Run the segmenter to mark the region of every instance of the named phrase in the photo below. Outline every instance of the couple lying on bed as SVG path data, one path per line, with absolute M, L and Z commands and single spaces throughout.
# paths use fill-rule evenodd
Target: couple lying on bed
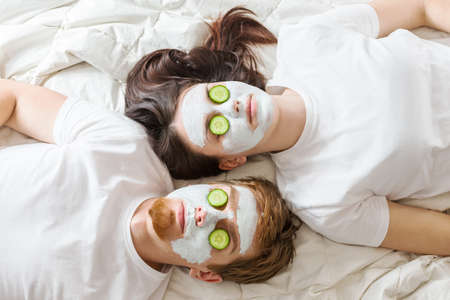
M 277 66 L 271 81 L 266 85 L 250 46 L 277 43 L 276 37 L 241 8 L 231 10 L 211 25 L 211 33 L 203 45 L 188 52 L 172 49 L 158 50 L 142 58 L 128 75 L 126 97 L 128 118 L 78 99 L 70 98 L 44 88 L 8 81 L 0 81 L 0 123 L 47 143 L 10 147 L 0 150 L 2 207 L 0 219 L 2 237 L 1 278 L 8 283 L 0 295 L 9 299 L 75 297 L 86 299 L 161 299 L 167 280 L 168 265 L 188 266 L 193 277 L 210 282 L 225 280 L 247 283 L 266 280 L 288 265 L 295 253 L 293 240 L 302 220 L 315 230 L 337 242 L 443 255 L 450 255 L 450 216 L 438 212 L 396 204 L 394 200 L 406 197 L 424 198 L 449 191 L 450 163 L 450 49 L 419 38 L 405 30 L 424 25 L 450 32 L 449 6 L 447 1 L 376 0 L 368 4 L 346 6 L 304 20 L 298 24 L 282 26 L 278 38 Z M 165 163 L 173 177 L 187 179 L 213 175 L 243 165 L 250 155 L 269 152 L 276 165 L 277 182 L 283 196 L 295 214 L 289 211 L 276 187 L 262 179 L 250 179 L 189 186 L 171 192 L 170 178 L 154 153 Z

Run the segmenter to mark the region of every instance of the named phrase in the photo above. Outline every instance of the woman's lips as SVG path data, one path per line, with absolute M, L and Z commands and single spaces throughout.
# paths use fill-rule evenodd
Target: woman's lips
M 255 119 L 257 112 L 257 107 L 254 97 L 253 99 L 253 94 L 250 94 L 247 100 L 246 105 L 246 110 L 247 118 L 250 128 L 255 129 Z
M 253 115 L 252 112 L 252 101 L 253 99 L 252 94 L 250 94 L 246 102 L 246 108 L 247 120 L 251 128 L 252 124 Z

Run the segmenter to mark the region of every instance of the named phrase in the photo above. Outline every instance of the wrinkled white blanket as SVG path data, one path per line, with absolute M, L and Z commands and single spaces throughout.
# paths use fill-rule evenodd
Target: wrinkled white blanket
M 319 13 L 338 5 L 366 1 L 356 0 L 276 0 L 272 1 L 250 0 L 242 1 L 230 0 L 49 0 L 2 0 L 0 4 L 0 77 L 18 80 L 46 86 L 67 95 L 76 95 L 87 100 L 100 103 L 114 110 L 124 111 L 124 84 L 127 73 L 136 61 L 146 53 L 161 48 L 171 47 L 188 49 L 198 44 L 207 33 L 207 28 L 203 22 L 210 20 L 236 5 L 244 5 L 254 11 L 262 22 L 276 34 L 281 22 L 297 22 L 306 16 Z M 313 232 L 306 226 L 302 226 L 296 241 L 297 255 L 292 266 L 268 282 L 261 284 L 239 285 L 234 283 L 208 284 L 192 279 L 181 268 L 174 271 L 164 299 L 434 299 L 450 299 L 450 259 L 428 255 L 421 256 L 388 250 L 337 244 Z M 264 155 L 252 159 L 250 164 L 224 175 L 219 178 L 233 178 L 249 175 L 262 175 L 274 180 L 273 164 Z M 410 204 L 443 210 L 450 209 L 450 193 L 432 199 L 420 200 L 404 200 Z M 0 128 L 0 146 L 35 142 L 8 129 Z M 263 72 L 269 78 L 275 64 L 274 47 L 268 47 L 259 51 L 264 63 Z M 424 28 L 414 31 L 421 37 L 434 40 L 450 46 L 450 36 L 444 33 Z M 178 181 L 177 186 L 187 182 Z

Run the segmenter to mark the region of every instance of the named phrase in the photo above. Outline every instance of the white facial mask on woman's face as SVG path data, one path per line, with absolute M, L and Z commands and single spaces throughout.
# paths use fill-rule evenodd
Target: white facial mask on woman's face
M 207 200 L 207 195 L 214 187 L 207 185 L 194 185 L 182 188 L 171 193 L 166 197 L 174 199 L 182 199 L 185 207 L 185 229 L 184 236 L 176 240 L 172 241 L 171 245 L 174 252 L 190 263 L 202 263 L 208 260 L 211 256 L 211 252 L 212 248 L 208 239 L 209 235 L 216 227 L 217 222 L 223 219 L 228 219 L 232 220 L 236 217 L 229 205 L 225 210 L 219 210 L 210 206 Z M 237 221 L 241 242 L 241 253 L 243 253 L 251 246 L 258 218 L 256 210 L 256 201 L 252 192 L 245 188 L 237 187 L 239 194 L 239 207 L 237 211 Z M 197 226 L 195 220 L 195 208 L 202 207 L 206 212 L 206 217 L 202 226 Z
M 230 127 L 223 139 L 222 145 L 226 154 L 237 154 L 249 150 L 259 143 L 272 122 L 272 118 L 273 104 L 271 96 L 260 89 L 242 82 L 230 81 L 219 84 L 226 86 L 230 93 L 230 97 L 226 102 L 219 104 L 212 102 L 208 96 L 207 84 L 199 84 L 195 86 L 185 94 L 181 109 L 183 125 L 191 142 L 197 146 L 204 147 L 206 142 L 206 134 L 205 125 L 207 118 L 213 114 L 219 114 L 224 116 L 229 120 Z M 246 109 L 249 97 L 252 93 L 256 106 L 256 117 L 258 125 L 254 130 L 251 129 L 247 115 Z M 237 100 L 239 103 L 239 112 L 235 112 L 235 106 Z

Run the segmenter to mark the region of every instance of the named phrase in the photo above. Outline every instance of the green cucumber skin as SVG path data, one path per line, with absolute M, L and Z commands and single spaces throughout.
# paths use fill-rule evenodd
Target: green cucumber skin
M 208 203 L 212 206 L 217 208 L 220 207 L 224 206 L 228 201 L 228 196 L 226 192 L 224 190 L 220 189 L 214 189 L 210 191 L 207 197 Z M 220 201 L 216 202 L 212 197 L 216 194 L 218 194 L 219 192 L 220 197 Z
M 224 116 L 218 115 L 220 116 L 214 116 L 210 121 L 209 125 L 209 129 L 213 134 L 218 135 L 222 135 L 228 132 L 230 126 L 229 123 L 228 118 L 227 120 Z M 220 122 L 220 120 L 218 119 L 225 120 L 227 125 L 226 129 L 222 131 L 218 131 L 218 130 L 214 128 L 214 123 L 216 122 Z
M 210 234 L 208 239 L 211 246 L 214 248 L 218 250 L 222 250 L 226 248 L 229 244 L 230 239 L 227 231 L 223 229 L 217 229 L 210 233 Z M 219 235 L 223 235 L 225 238 L 223 243 L 219 244 L 218 244 L 214 241 L 214 237 L 219 234 Z
M 211 100 L 216 103 L 223 103 L 227 101 L 230 97 L 230 94 L 228 89 L 223 85 L 216 85 L 209 90 L 208 95 L 210 99 Z M 221 90 L 223 90 L 226 92 L 226 96 L 224 98 L 220 99 L 216 94 L 216 93 Z

